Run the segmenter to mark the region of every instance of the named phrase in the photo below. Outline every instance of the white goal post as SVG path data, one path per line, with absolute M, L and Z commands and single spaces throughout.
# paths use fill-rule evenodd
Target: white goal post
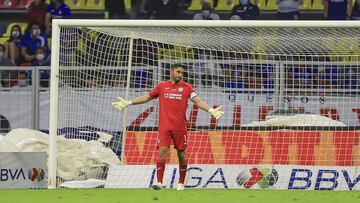
M 215 164 L 227 170 L 234 182 L 221 186 L 246 188 L 307 189 L 303 185 L 288 181 L 289 177 L 296 181 L 296 166 L 304 167 L 304 171 L 318 170 L 318 180 L 326 180 L 320 176 L 333 167 L 336 175 L 345 167 L 351 167 L 347 173 L 352 175 L 351 180 L 357 177 L 360 161 L 360 147 L 357 142 L 360 137 L 353 131 L 359 127 L 360 117 L 360 69 L 360 21 L 249 21 L 129 20 L 63 20 L 53 19 L 52 24 L 50 108 L 48 167 L 48 188 L 55 188 L 68 179 L 59 178 L 57 170 L 65 165 L 57 160 L 57 138 L 60 134 L 71 139 L 94 140 L 93 131 L 101 135 L 95 138 L 114 152 L 125 166 L 123 175 L 130 177 L 123 185 L 116 182 L 106 183 L 108 187 L 143 187 L 135 184 L 143 180 L 148 181 L 146 173 L 151 173 L 155 155 L 155 143 L 158 115 L 157 101 L 147 105 L 133 106 L 120 113 L 112 109 L 110 103 L 119 95 L 129 100 L 148 92 L 159 82 L 168 79 L 169 65 L 176 63 L 185 65 L 187 74 L 184 79 L 196 88 L 201 98 L 211 105 L 224 107 L 225 116 L 217 122 L 207 114 L 199 111 L 189 101 L 188 117 L 190 136 L 207 140 L 194 141 L 189 153 L 191 164 L 198 164 L 206 169 L 213 170 L 210 165 Z M 117 178 L 116 169 L 95 168 L 90 175 L 79 172 L 79 176 L 92 177 L 93 173 L 102 173 L 96 177 L 106 178 L 103 173 Z M 265 176 L 250 185 L 248 173 L 238 171 L 249 171 L 247 167 L 258 170 Z M 113 136 L 111 143 L 100 140 L 102 134 Z M 316 189 L 337 188 L 319 184 L 310 186 Z M 172 152 L 169 164 L 176 163 Z M 131 168 L 132 164 L 140 172 L 134 173 Z M 145 144 L 152 145 L 145 153 Z M 167 183 L 172 186 L 174 179 L 169 179 Z M 199 154 L 203 150 L 212 155 Z M 326 171 L 322 171 L 318 166 L 325 166 Z M 341 149 L 346 145 L 352 149 Z M 346 189 L 343 182 L 340 189 Z M 229 147 L 238 144 L 236 149 Z M 282 177 L 281 171 L 288 174 Z M 248 138 L 249 134 L 257 138 Z M 278 181 L 279 187 L 273 186 Z M 211 177 L 203 188 L 209 184 Z M 360 187 L 352 185 L 351 189 Z M 93 150 L 103 150 L 99 147 Z M 90 160 L 96 165 L 97 161 Z

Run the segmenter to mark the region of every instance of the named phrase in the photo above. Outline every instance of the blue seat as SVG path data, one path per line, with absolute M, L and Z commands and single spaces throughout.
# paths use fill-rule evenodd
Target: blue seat
M 225 82 L 224 86 L 227 88 L 244 88 L 245 87 L 243 83 L 238 82 L 234 82 L 228 81 L 226 82 Z
M 339 81 L 338 80 L 337 67 L 335 66 L 328 66 L 327 68 L 326 66 L 325 72 L 326 74 L 325 79 L 330 80 L 331 82 L 331 84 L 336 85 L 337 85 Z
M 263 80 L 263 87 L 267 89 L 273 89 L 274 87 L 274 80 L 272 79 L 267 79 Z
M 135 73 L 135 80 L 134 87 L 137 88 L 145 88 L 147 84 L 147 74 L 146 70 L 136 70 Z

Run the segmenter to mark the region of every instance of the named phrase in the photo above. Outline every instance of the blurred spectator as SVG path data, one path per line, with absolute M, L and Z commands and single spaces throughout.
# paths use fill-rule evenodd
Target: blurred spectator
M 32 63 L 32 66 L 50 66 L 50 60 L 47 60 L 48 56 L 47 50 L 43 47 L 39 47 L 36 51 L 35 55 L 35 59 Z M 39 73 L 40 82 L 40 86 L 45 87 L 49 87 L 49 81 L 50 71 L 48 70 L 40 70 Z M 33 77 L 32 76 L 31 72 L 29 72 L 29 78 Z
M 157 54 L 158 52 L 155 44 L 153 44 L 153 42 L 141 39 L 136 39 L 138 40 L 134 40 L 134 48 L 136 51 L 136 57 L 137 55 L 136 63 L 149 65 L 153 66 L 157 66 L 157 59 L 158 55 Z
M 21 54 L 24 59 L 25 62 L 31 63 L 35 61 L 36 55 L 36 51 L 37 51 L 39 47 L 43 47 L 49 54 L 48 40 L 47 37 L 45 33 L 41 31 L 40 26 L 41 25 L 34 23 L 36 24 L 31 25 L 28 28 L 28 32 L 25 34 L 23 36 L 20 43 L 21 47 Z
M 28 77 L 28 73 L 24 71 L 20 71 L 18 75 L 18 81 L 17 83 L 19 87 L 25 87 L 29 85 Z
M 14 65 L 12 61 L 9 59 L 8 58 L 6 54 L 6 49 L 4 45 L 0 44 L 0 66 L 12 66 Z
M 242 80 L 244 78 L 240 75 L 237 75 L 238 71 L 237 72 L 237 67 L 238 66 L 234 65 L 225 64 L 223 68 L 224 78 L 224 87 L 229 88 L 243 88 L 245 87 Z M 240 72 L 243 73 L 243 72 L 244 71 Z
M 300 15 L 300 7 L 303 3 L 303 0 L 277 0 L 278 8 L 277 16 L 279 20 L 298 20 Z
M 47 59 L 47 55 L 48 55 L 47 51 L 44 47 L 40 47 L 36 50 L 35 55 L 35 59 L 32 63 L 32 66 L 50 66 L 50 61 L 46 60 Z
M 203 2 L 202 9 L 201 13 L 198 13 L 194 15 L 193 20 L 220 20 L 220 16 L 218 14 L 212 13 L 212 11 L 211 4 L 207 2 L 205 2 L 204 4 Z
M 136 11 L 138 15 L 142 15 L 145 14 L 145 16 L 147 12 L 146 9 L 147 0 L 139 0 L 135 6 L 137 7 L 137 11 Z
M 125 71 L 119 70 L 121 71 L 112 72 L 109 75 L 108 85 L 111 87 L 122 87 L 122 88 L 126 87 L 126 76 L 124 72 Z
M 19 25 L 16 24 L 11 27 L 11 34 L 10 38 L 6 41 L 4 45 L 5 47 L 5 55 L 10 59 L 11 59 L 14 64 L 20 65 L 21 63 L 21 59 L 19 58 L 20 54 L 21 47 L 20 46 L 21 36 L 22 38 L 22 33 L 21 29 Z
M 352 6 L 352 0 L 323 0 L 324 8 L 324 15 L 325 19 L 332 20 L 349 20 L 351 16 Z
M 14 85 L 13 83 L 13 79 L 16 79 L 16 75 L 17 75 L 16 71 L 5 70 L 1 70 L 0 72 L 1 80 L 1 85 L 4 87 L 10 87 Z M 1 44 L 0 45 L 0 66 L 14 66 L 14 64 L 5 54 L 5 46 Z
M 126 18 L 125 5 L 124 0 L 105 0 L 105 9 L 108 13 L 110 19 L 113 19 Z
M 69 6 L 64 3 L 64 0 L 51 0 L 50 6 L 49 4 L 46 11 L 45 21 L 46 31 L 47 35 L 51 35 L 51 23 L 52 19 L 58 19 L 67 18 L 71 16 L 71 11 L 69 7 Z
M 352 13 L 351 16 L 353 20 L 360 20 L 360 0 L 356 0 L 354 4 L 352 9 Z
M 254 20 L 258 19 L 260 13 L 259 6 L 258 8 L 257 4 L 254 4 L 249 0 L 241 0 L 239 5 L 235 5 L 231 11 L 230 20 Z
M 178 0 L 150 0 L 152 1 L 148 1 L 146 6 L 147 8 L 147 18 L 151 18 L 153 16 L 154 19 L 178 19 L 179 17 L 179 13 Z
M 27 7 L 26 12 L 24 16 L 24 21 L 28 23 L 28 24 L 35 23 L 39 24 L 42 28 L 43 29 L 45 29 L 45 20 L 46 12 L 48 4 L 44 1 L 46 0 L 35 0 Z

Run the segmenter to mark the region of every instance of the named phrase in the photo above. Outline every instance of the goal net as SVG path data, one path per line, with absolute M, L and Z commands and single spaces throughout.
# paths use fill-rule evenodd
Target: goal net
M 188 126 L 188 146 L 186 153 L 188 164 L 186 188 L 292 189 L 337 190 L 360 190 L 360 168 L 359 123 L 360 117 L 359 88 L 360 24 L 356 22 L 293 22 L 261 21 L 253 22 L 143 21 L 108 21 L 54 20 L 53 25 L 49 172 L 50 187 L 58 187 L 69 181 L 84 181 L 88 179 L 104 180 L 104 187 L 147 188 L 157 181 L 155 165 L 157 158 L 158 99 L 142 105 L 131 106 L 122 112 L 113 109 L 111 104 L 119 96 L 129 100 L 148 93 L 160 82 L 168 80 L 171 63 L 183 64 L 185 68 L 184 80 L 195 88 L 199 97 L 211 106 L 222 106 L 225 114 L 220 120 L 213 119 L 209 113 L 202 111 L 189 100 L 187 112 Z M 69 159 L 56 159 L 56 139 L 59 135 L 69 139 L 96 140 L 103 146 L 92 147 L 93 154 L 108 147 L 117 156 L 121 164 L 103 164 L 101 158 L 93 160 L 87 156 L 81 164 L 92 163 L 93 170 L 73 171 L 73 177 L 60 177 L 57 171 L 78 169 L 69 154 Z M 167 189 L 177 184 L 179 172 L 176 151 L 172 148 L 166 160 L 164 184 Z M 72 156 L 83 156 L 79 153 Z

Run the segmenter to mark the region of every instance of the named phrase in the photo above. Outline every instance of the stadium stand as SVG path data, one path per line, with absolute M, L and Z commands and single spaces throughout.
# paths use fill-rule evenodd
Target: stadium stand
M 218 0 L 217 6 L 213 9 L 216 10 L 218 10 L 231 11 L 232 9 L 235 5 L 239 5 L 239 0 L 232 0 L 229 5 L 229 0 Z
M 130 12 L 132 7 L 132 3 L 131 0 L 124 0 L 125 6 L 126 11 L 129 12 Z
M 17 1 L 13 0 L 0 0 L 0 8 L 16 8 L 17 6 Z
M 158 54 L 160 57 L 160 59 L 193 59 L 194 57 L 194 53 L 192 49 L 187 49 L 184 47 L 179 46 L 175 46 L 175 47 L 171 49 L 165 48 L 158 48 Z
M 322 0 L 305 0 L 304 3 L 305 6 L 306 4 L 306 8 L 304 9 L 309 10 L 323 10 L 323 7 Z
M 259 0 L 259 4 L 264 7 L 260 7 L 260 10 L 277 10 L 278 8 L 278 4 L 277 6 L 276 0 Z
M 33 0 L 0 0 L 0 8 L 6 8 L 21 9 L 25 9 L 32 1 Z
M 202 4 L 204 1 L 202 0 L 192 0 L 190 6 L 188 8 L 189 11 L 198 11 L 202 9 Z M 204 2 L 207 2 L 211 4 L 213 8 L 214 6 L 214 1 L 212 0 L 207 0 Z
M 4 46 L 4 44 L 8 39 L 9 38 L 1 37 L 0 38 L 0 44 L 3 44 Z
M 105 0 L 87 0 L 86 7 L 86 9 L 93 10 L 104 10 L 105 8 Z
M 86 9 L 86 1 L 84 0 L 65 0 L 65 4 L 66 4 L 71 8 L 69 9 L 76 10 L 81 10 Z
M 25 8 L 26 8 L 30 5 L 33 0 L 19 0 L 18 3 L 19 1 L 17 8 L 22 8 L 20 9 Z

